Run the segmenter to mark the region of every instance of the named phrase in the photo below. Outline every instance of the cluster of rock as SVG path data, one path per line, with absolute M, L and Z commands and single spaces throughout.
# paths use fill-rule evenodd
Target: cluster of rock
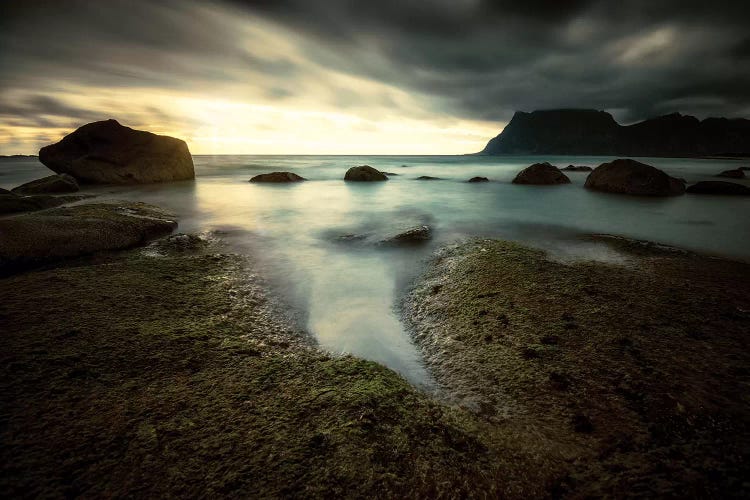
M 694 194 L 711 194 L 750 195 L 750 187 L 735 183 L 722 181 L 703 181 L 686 188 L 684 179 L 673 177 L 654 167 L 631 159 L 618 159 L 611 162 L 604 163 L 593 170 L 589 167 L 578 167 L 571 165 L 562 170 L 548 162 L 534 164 L 518 173 L 512 183 L 519 184 L 544 185 L 567 184 L 571 181 L 561 170 L 577 172 L 591 171 L 585 182 L 584 187 L 591 190 L 603 192 L 644 196 L 679 196 L 686 192 Z M 721 172 L 720 177 L 745 178 L 744 168 Z

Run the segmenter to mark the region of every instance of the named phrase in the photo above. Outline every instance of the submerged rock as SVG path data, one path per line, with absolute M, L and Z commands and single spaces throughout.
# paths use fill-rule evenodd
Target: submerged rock
M 514 184 L 552 185 L 557 184 L 569 184 L 571 180 L 556 167 L 547 162 L 534 164 L 519 172 L 513 181 Z
M 561 169 L 562 171 L 583 172 L 589 172 L 593 170 L 591 167 L 587 166 L 575 166 L 571 164 Z
M 489 179 L 486 177 L 482 177 L 476 176 L 478 177 L 473 177 L 466 182 L 472 183 L 487 182 L 489 182 Z
M 717 175 L 717 177 L 723 177 L 728 178 L 741 179 L 745 178 L 745 174 L 742 168 L 738 168 L 736 169 L 728 170 L 724 171 Z
M 258 183 L 288 183 L 305 181 L 306 179 L 292 172 L 274 172 L 270 173 L 266 173 L 257 175 L 251 178 L 249 182 Z
M 349 181 L 367 182 L 368 181 L 387 181 L 388 177 L 384 174 L 376 169 L 368 165 L 361 166 L 353 167 L 346 172 L 344 180 Z
M 39 160 L 50 169 L 58 173 L 68 173 L 81 182 L 99 184 L 132 184 L 162 182 L 192 179 L 195 177 L 193 161 L 186 143 L 179 139 L 136 130 L 121 125 L 114 119 L 86 124 L 63 138 L 60 142 L 42 148 L 39 153 Z
M 432 233 L 431 227 L 427 225 L 423 225 L 411 228 L 410 228 L 393 236 L 387 238 L 381 241 L 382 244 L 410 244 L 421 243 L 431 239 Z
M 679 180 L 652 166 L 630 159 L 618 159 L 608 163 L 604 163 L 595 169 L 588 177 L 585 183 L 586 188 L 599 191 L 614 193 L 647 196 L 669 196 L 682 195 L 685 191 L 684 183 Z
M 0 234 L 12 234 L 14 238 L 0 238 L 0 270 L 18 264 L 40 262 L 88 254 L 103 250 L 123 249 L 145 243 L 149 240 L 170 233 L 177 225 L 172 216 L 157 207 L 141 203 L 121 202 L 117 203 L 86 204 L 69 207 L 56 208 L 0 220 Z
M 401 174 L 390 172 L 384 172 L 382 173 L 388 176 L 398 176 Z
M 688 187 L 685 192 L 692 194 L 712 194 L 735 195 L 750 195 L 750 187 L 745 186 L 737 183 L 722 181 L 702 181 Z
M 52 175 L 23 184 L 13 189 L 12 192 L 19 194 L 43 194 L 66 193 L 71 193 L 79 191 L 79 187 L 75 178 L 67 174 Z
M 421 176 L 415 179 L 418 180 L 422 180 L 420 181 L 431 180 L 442 180 L 441 178 L 430 176 Z

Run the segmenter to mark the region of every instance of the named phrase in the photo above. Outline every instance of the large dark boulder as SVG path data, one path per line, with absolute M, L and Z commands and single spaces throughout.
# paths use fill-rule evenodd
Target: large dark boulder
M 750 187 L 739 184 L 738 183 L 722 181 L 702 181 L 688 187 L 685 192 L 692 194 L 706 194 L 729 195 L 750 195 Z
M 35 213 L 0 219 L 0 234 L 11 234 L 13 238 L 0 238 L 0 269 L 6 269 L 17 264 L 40 262 L 88 254 L 99 251 L 127 248 L 145 243 L 149 240 L 172 232 L 177 224 L 172 216 L 156 207 L 141 203 L 117 202 L 113 203 L 87 204 L 49 209 Z
M 371 166 L 363 165 L 364 166 L 351 167 L 346 173 L 344 179 L 347 181 L 358 181 L 362 182 L 367 181 L 387 181 L 388 177 L 384 174 Z
M 557 184 L 565 184 L 570 183 L 570 179 L 556 167 L 547 162 L 531 165 L 517 174 L 513 181 L 514 184 L 552 185 Z
M 600 165 L 587 177 L 585 188 L 604 192 L 648 196 L 671 196 L 684 194 L 685 188 L 684 183 L 677 179 L 652 166 L 630 159 L 619 159 Z
M 251 178 L 249 182 L 256 183 L 289 183 L 305 181 L 306 179 L 292 172 L 274 172 L 270 173 L 266 173 L 257 175 Z
M 489 182 L 489 179 L 486 177 L 477 176 L 469 179 L 467 182 L 472 183 L 478 183 L 485 182 Z
M 52 175 L 23 184 L 13 189 L 12 192 L 19 194 L 46 194 L 69 193 L 77 192 L 80 189 L 75 178 L 67 174 L 62 174 L 58 175 Z
M 195 178 L 193 161 L 186 143 L 179 139 L 136 130 L 120 125 L 115 119 L 86 124 L 64 138 L 60 142 L 42 148 L 39 153 L 39 160 L 50 169 L 58 173 L 68 173 L 82 183 L 105 184 L 135 184 L 174 181 Z
M 741 168 L 737 168 L 739 169 L 726 170 L 717 175 L 717 177 L 723 177 L 728 178 L 741 179 L 745 178 L 745 173 Z

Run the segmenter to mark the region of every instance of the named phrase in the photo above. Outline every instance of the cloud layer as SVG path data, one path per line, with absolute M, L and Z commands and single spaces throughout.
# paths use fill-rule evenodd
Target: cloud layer
M 368 141 L 394 146 L 394 152 L 467 152 L 478 149 L 518 110 L 569 107 L 606 109 L 625 122 L 676 111 L 703 116 L 750 116 L 750 41 L 745 24 L 750 17 L 749 2 L 646 1 L 642 0 L 601 1 L 415 0 L 329 0 L 321 3 L 302 0 L 171 1 L 115 0 L 94 3 L 82 0 L 29 2 L 10 0 L 0 20 L 0 151 L 25 152 L 87 121 L 115 116 L 127 124 L 186 136 L 208 152 L 326 152 L 341 152 L 342 138 L 365 148 Z M 410 142 L 404 128 L 415 131 Z M 219 108 L 223 116 L 211 116 Z

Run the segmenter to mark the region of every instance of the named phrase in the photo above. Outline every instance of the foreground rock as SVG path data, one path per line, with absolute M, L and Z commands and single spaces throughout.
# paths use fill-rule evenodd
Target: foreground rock
M 671 196 L 680 195 L 685 192 L 684 183 L 677 179 L 652 166 L 630 159 L 619 159 L 600 165 L 586 178 L 585 187 L 594 190 L 612 193 L 647 196 Z
M 101 255 L 91 264 L 44 269 L 5 278 L 0 287 L 0 312 L 3 347 L 0 351 L 0 404 L 3 424 L 0 434 L 0 487 L 7 498 L 61 498 L 79 495 L 95 498 L 341 498 L 406 498 L 491 497 L 511 486 L 495 473 L 494 454 L 477 434 L 477 420 L 468 412 L 437 403 L 390 370 L 374 362 L 322 352 L 289 317 L 290 307 L 270 294 L 251 260 L 223 253 L 223 247 L 200 246 L 196 251 L 170 250 L 171 242 L 159 240 L 157 257 L 142 249 Z
M 438 384 L 462 407 L 470 408 L 486 421 L 486 435 L 501 443 L 500 477 L 518 487 L 511 498 L 678 497 L 689 491 L 701 498 L 743 498 L 750 493 L 745 452 L 750 444 L 750 399 L 737 397 L 750 382 L 750 353 L 747 336 L 750 305 L 750 265 L 638 245 L 632 254 L 629 240 L 600 239 L 634 264 L 626 266 L 588 262 L 561 263 L 548 259 L 543 252 L 503 241 L 479 240 L 443 250 L 409 296 L 403 312 Z
M 54 175 L 35 180 L 24 184 L 13 189 L 12 192 L 19 194 L 48 194 L 71 193 L 76 192 L 80 189 L 76 180 L 72 176 L 65 174 Z
M 728 178 L 741 179 L 745 178 L 745 174 L 742 168 L 737 168 L 739 169 L 726 170 L 717 175 L 717 177 L 723 177 Z
M 364 166 L 352 167 L 346 173 L 344 179 L 348 181 L 368 182 L 369 181 L 387 181 L 388 177 L 384 174 L 371 166 L 363 165 Z
M 571 180 L 556 167 L 547 162 L 531 165 L 517 174 L 513 181 L 514 184 L 550 185 L 559 184 L 569 184 Z
M 12 271 L 14 266 L 35 263 L 88 254 L 104 250 L 122 249 L 142 244 L 152 239 L 169 233 L 178 226 L 172 216 L 156 207 L 141 203 L 121 202 L 117 203 L 87 204 L 52 209 L 0 220 L 0 234 L 14 236 L 0 239 L 0 270 Z
M 702 181 L 688 187 L 685 192 L 692 194 L 712 194 L 735 195 L 750 195 L 750 187 L 745 186 L 737 183 L 722 181 Z
M 583 172 L 589 172 L 593 170 L 591 167 L 587 166 L 580 166 L 568 165 L 568 166 L 561 169 L 562 171 Z
M 292 172 L 273 172 L 271 173 L 260 174 L 251 178 L 249 182 L 258 183 L 289 183 L 305 181 L 306 179 Z
M 138 184 L 195 179 L 193 160 L 186 143 L 179 139 L 136 130 L 121 125 L 115 120 L 107 120 L 87 124 L 63 138 L 60 142 L 42 148 L 39 153 L 39 161 L 55 172 L 70 174 L 82 183 L 103 184 Z
M 483 177 L 477 176 L 478 177 L 473 177 L 466 182 L 472 183 L 487 182 L 489 182 L 489 180 L 487 177 Z

